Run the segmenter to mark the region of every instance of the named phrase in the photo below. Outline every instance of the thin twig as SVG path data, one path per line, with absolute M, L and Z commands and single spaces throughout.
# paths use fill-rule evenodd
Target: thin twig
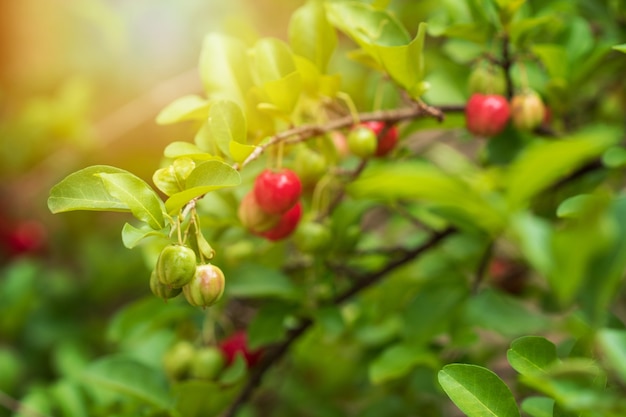
M 480 286 L 486 274 L 487 268 L 492 257 L 493 252 L 494 242 L 490 241 L 485 250 L 482 256 L 478 265 L 476 273 L 474 279 L 472 283 L 472 293 L 477 294 Z

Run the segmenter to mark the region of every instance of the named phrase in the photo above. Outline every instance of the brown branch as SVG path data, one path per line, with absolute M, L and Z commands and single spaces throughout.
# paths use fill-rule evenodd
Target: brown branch
M 487 246 L 479 262 L 476 273 L 474 279 L 472 283 L 472 293 L 477 295 L 480 285 L 484 279 L 490 261 L 492 257 L 493 251 L 494 243 L 492 240 Z
M 312 319 L 308 318 L 302 320 L 301 324 L 296 328 L 290 331 L 286 339 L 282 342 L 270 348 L 260 363 L 253 371 L 245 386 L 231 406 L 222 417 L 234 417 L 242 406 L 248 402 L 254 391 L 260 384 L 265 374 L 275 363 L 279 361 L 293 343 L 309 329 L 314 323 Z M 372 273 L 363 275 L 357 279 L 355 284 L 347 290 L 336 297 L 329 303 L 332 305 L 338 305 L 345 302 L 360 292 L 378 282 L 389 273 L 402 266 L 410 262 L 422 254 L 435 246 L 446 237 L 456 232 L 456 229 L 451 227 L 432 235 L 429 239 L 421 245 L 411 250 L 407 250 L 404 255 L 392 261 L 377 271 Z
M 352 126 L 356 120 L 350 115 L 334 119 L 323 125 L 302 125 L 276 134 L 267 141 L 259 146 L 240 164 L 235 164 L 235 169 L 240 169 L 255 160 L 263 154 L 266 149 L 281 142 L 290 143 L 298 143 L 322 134 Z M 404 120 L 408 120 L 423 117 L 433 117 L 442 122 L 445 114 L 440 108 L 433 107 L 418 102 L 416 106 L 392 110 L 384 110 L 367 113 L 363 113 L 358 116 L 360 121 L 384 121 L 388 123 L 396 123 Z
M 504 71 L 506 84 L 506 96 L 509 101 L 512 98 L 514 93 L 514 87 L 512 78 L 511 69 L 513 62 L 511 57 L 510 48 L 510 41 L 509 37 L 507 33 L 505 33 L 502 40 L 502 60 L 500 63 L 500 65 Z

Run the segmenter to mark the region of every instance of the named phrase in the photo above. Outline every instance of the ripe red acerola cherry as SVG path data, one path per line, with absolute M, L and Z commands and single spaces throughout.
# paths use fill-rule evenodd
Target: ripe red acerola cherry
M 467 103 L 465 112 L 466 116 L 467 129 L 473 134 L 484 137 L 491 137 L 496 135 L 503 131 L 509 121 L 510 115 L 510 107 L 508 101 L 504 96 L 492 94 L 491 95 L 473 94 Z
M 261 209 L 269 214 L 280 214 L 284 213 L 290 209 L 297 203 L 302 191 L 302 185 L 300 180 L 296 173 L 288 169 L 284 168 L 276 171 L 267 169 L 260 173 L 256 179 L 254 184 L 253 191 L 257 202 Z
M 283 239 L 290 235 L 296 229 L 302 214 L 302 206 L 301 202 L 299 202 L 285 213 L 282 216 L 276 225 L 268 230 L 258 233 L 261 236 L 271 241 L 275 241 Z
M 220 342 L 219 346 L 226 360 L 226 363 L 229 365 L 233 362 L 237 354 L 242 354 L 249 368 L 254 366 L 260 359 L 263 352 L 261 349 L 255 350 L 253 351 L 248 348 L 247 341 L 247 334 L 243 331 L 238 331 Z
M 369 128 L 374 132 L 378 139 L 375 156 L 385 156 L 396 146 L 398 139 L 398 133 L 397 126 L 388 124 L 381 121 L 367 121 L 360 124 Z

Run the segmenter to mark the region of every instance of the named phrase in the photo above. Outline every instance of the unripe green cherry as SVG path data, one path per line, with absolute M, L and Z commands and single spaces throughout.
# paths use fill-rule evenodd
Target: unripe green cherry
M 214 380 L 226 365 L 226 361 L 221 351 L 217 347 L 211 346 L 202 348 L 196 351 L 192 360 L 190 368 L 190 377 L 195 378 L 209 380 Z
M 299 225 L 295 234 L 295 245 L 303 252 L 315 252 L 329 246 L 331 239 L 331 234 L 329 228 L 319 222 L 307 221 Z
M 295 161 L 294 168 L 304 188 L 310 187 L 317 183 L 322 176 L 327 172 L 327 164 L 324 156 L 321 154 L 312 150 L 303 144 L 298 150 Z
M 165 354 L 163 360 L 164 370 L 169 377 L 175 380 L 180 380 L 187 376 L 190 371 L 193 359 L 194 359 L 196 350 L 192 343 L 188 341 L 182 340 L 172 346 Z
M 214 304 L 219 301 L 223 294 L 225 286 L 225 278 L 221 269 L 214 265 L 210 264 L 197 266 L 195 275 L 191 281 L 183 287 L 183 292 L 187 300 L 191 305 L 201 307 L 207 307 Z
M 503 70 L 499 67 L 495 66 L 491 66 L 479 65 L 472 70 L 468 79 L 468 88 L 470 95 L 475 93 L 484 94 L 491 94 L 504 95 L 506 91 L 506 82 Z
M 378 142 L 376 135 L 369 127 L 358 125 L 351 129 L 347 137 L 348 147 L 351 153 L 362 158 L 368 158 L 373 156 L 377 150 Z
M 152 271 L 149 284 L 152 292 L 156 296 L 165 300 L 176 297 L 178 295 L 182 292 L 182 288 L 175 288 L 164 284 L 159 280 L 158 275 L 156 269 Z
M 192 280 L 196 272 L 196 255 L 194 251 L 186 246 L 178 245 L 169 245 L 162 250 L 158 258 L 156 270 L 159 281 L 163 284 L 175 288 L 181 288 Z

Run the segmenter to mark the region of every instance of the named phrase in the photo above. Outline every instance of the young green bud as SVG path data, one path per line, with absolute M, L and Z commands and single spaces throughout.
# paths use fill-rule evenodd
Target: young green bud
M 207 307 L 214 304 L 219 301 L 223 294 L 225 286 L 225 278 L 223 273 L 220 268 L 211 264 L 197 266 L 195 275 L 191 281 L 183 287 L 183 292 L 187 300 L 191 305 L 201 307 Z
M 196 256 L 194 251 L 186 246 L 178 245 L 171 245 L 164 248 L 158 257 L 156 270 L 159 281 L 165 285 L 174 288 L 180 288 L 192 280 L 196 271 Z

